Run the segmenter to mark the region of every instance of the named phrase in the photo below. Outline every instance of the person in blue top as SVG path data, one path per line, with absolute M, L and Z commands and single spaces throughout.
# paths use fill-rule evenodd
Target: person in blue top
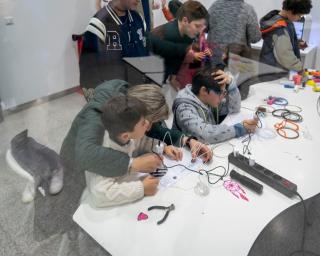
M 84 94 L 87 99 L 91 98 L 94 88 L 98 85 L 107 80 L 116 79 L 125 79 L 125 70 L 122 57 L 139 57 L 148 55 L 148 50 L 146 46 L 146 39 L 145 35 L 146 31 L 145 22 L 138 12 L 135 11 L 139 1 L 137 0 L 111 0 L 105 7 L 101 9 L 92 17 L 86 30 L 82 37 L 82 47 L 80 57 L 80 84 L 83 89 Z

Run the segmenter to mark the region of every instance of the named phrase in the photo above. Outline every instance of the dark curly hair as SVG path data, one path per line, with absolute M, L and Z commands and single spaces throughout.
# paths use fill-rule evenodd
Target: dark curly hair
M 176 19 L 177 13 L 179 9 L 182 5 L 182 4 L 183 3 L 178 0 L 171 0 L 168 4 L 169 11 L 170 11 L 174 18 L 175 17 Z
M 197 72 L 195 76 L 193 77 L 191 90 L 195 95 L 199 95 L 201 87 L 205 87 L 208 93 L 211 90 L 215 92 L 216 94 L 220 94 L 221 93 L 221 89 L 219 83 L 222 79 L 217 80 L 215 79 L 215 75 L 212 74 L 216 72 L 221 68 L 212 66 L 208 66 L 203 68 Z
M 283 3 L 283 10 L 290 11 L 295 15 L 298 14 L 309 14 L 312 7 L 312 1 L 310 0 L 284 0 Z

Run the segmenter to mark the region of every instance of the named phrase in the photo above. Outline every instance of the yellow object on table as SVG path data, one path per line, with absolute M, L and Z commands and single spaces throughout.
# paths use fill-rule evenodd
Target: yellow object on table
M 310 86 L 314 86 L 312 87 L 316 86 L 316 84 L 314 80 L 308 80 L 306 84 Z
M 316 92 L 320 92 L 320 85 L 316 85 L 315 87 L 314 85 L 313 91 Z

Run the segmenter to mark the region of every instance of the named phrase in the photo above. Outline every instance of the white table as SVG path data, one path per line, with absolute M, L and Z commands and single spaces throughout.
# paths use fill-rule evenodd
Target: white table
M 316 54 L 317 50 L 317 46 L 313 45 L 308 45 L 308 47 L 307 48 L 303 50 L 301 48 L 300 52 L 302 61 L 304 68 L 310 68 L 310 69 L 314 68 L 315 64 Z M 254 44 L 251 44 L 252 49 L 258 51 L 260 55 L 261 48 L 262 50 L 263 40 L 260 40 L 260 41 Z
M 260 196 L 246 189 L 249 202 L 238 199 L 224 189 L 221 182 L 211 187 L 209 196 L 201 197 L 195 194 L 193 189 L 199 178 L 197 174 L 189 173 L 174 186 L 159 192 L 153 197 L 147 197 L 135 203 L 118 207 L 98 210 L 91 208 L 86 202 L 82 203 L 74 215 L 74 220 L 100 244 L 114 256 L 131 255 L 141 256 L 146 255 L 161 256 L 182 255 L 187 256 L 202 255 L 245 256 L 261 231 L 275 216 L 285 209 L 300 201 L 296 199 L 290 199 L 264 184 L 264 193 Z M 243 102 L 243 106 L 250 108 L 263 104 L 263 99 L 270 95 L 287 97 L 290 104 L 298 105 L 304 109 L 302 113 L 304 120 L 300 126 L 302 130 L 307 126 L 313 140 L 304 138 L 303 134 L 296 140 L 288 140 L 278 136 L 274 139 L 264 140 L 253 138 L 251 145 L 251 150 L 258 163 L 297 184 L 299 193 L 306 199 L 320 192 L 320 188 L 318 183 L 320 175 L 317 166 L 319 155 L 320 135 L 319 137 L 320 119 L 316 110 L 316 102 L 318 95 L 308 88 L 295 94 L 290 89 L 285 89 L 277 82 L 256 85 L 252 87 L 248 98 Z M 166 222 L 159 226 L 155 223 L 164 215 L 162 211 L 147 212 L 147 208 L 154 205 L 162 205 L 169 206 L 172 202 L 177 207 L 169 216 Z M 230 146 L 224 144 L 213 152 L 226 155 L 232 150 Z M 227 159 L 215 157 L 211 166 L 227 165 Z M 135 219 L 141 211 L 149 214 L 149 220 L 139 222 Z M 264 121 L 270 128 L 279 120 L 269 115 Z M 234 139 L 230 142 L 237 146 L 241 145 L 240 139 Z M 252 113 L 248 110 L 243 109 L 238 116 Z M 232 122 L 237 116 L 230 116 L 224 121 Z M 242 174 L 247 175 L 239 169 Z

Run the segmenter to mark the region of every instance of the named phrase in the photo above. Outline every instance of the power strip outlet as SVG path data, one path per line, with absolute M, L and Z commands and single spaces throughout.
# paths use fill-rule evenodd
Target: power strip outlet
M 230 163 L 239 168 L 273 188 L 283 194 L 290 198 L 296 195 L 297 189 L 297 185 L 262 166 L 256 163 L 252 166 L 249 165 L 249 159 L 245 156 L 238 154 L 236 157 L 232 152 L 228 157 Z

